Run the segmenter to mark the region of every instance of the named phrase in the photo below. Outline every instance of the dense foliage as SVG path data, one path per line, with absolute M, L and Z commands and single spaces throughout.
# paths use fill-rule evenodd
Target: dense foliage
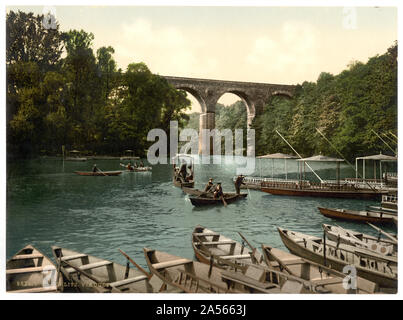
M 75 149 L 101 154 L 118 154 L 127 149 L 134 149 L 137 155 L 144 155 L 145 149 L 152 143 L 146 141 L 147 132 L 154 128 L 160 128 L 168 132 L 170 120 L 177 120 L 181 127 L 188 118 L 185 112 L 190 106 L 190 102 L 183 91 L 176 90 L 163 78 L 153 74 L 144 63 L 131 63 L 125 72 L 117 68 L 113 58 L 114 50 L 111 46 L 99 48 L 95 54 L 92 48 L 93 34 L 80 30 L 60 31 L 57 24 L 52 28 L 45 28 L 42 15 L 35 16 L 31 13 L 17 12 L 7 13 L 6 26 L 7 101 L 7 150 L 9 156 L 22 157 L 34 156 L 43 153 L 60 153 L 62 144 L 69 150 Z
M 316 83 L 305 82 L 297 87 L 296 93 L 293 99 L 278 97 L 273 97 L 265 107 L 263 114 L 256 118 L 254 125 L 256 132 L 257 154 L 262 154 L 279 152 L 292 153 L 290 149 L 274 131 L 278 130 L 288 140 L 299 153 L 305 156 L 320 154 L 338 156 L 338 152 L 350 160 L 357 156 L 382 153 L 393 155 L 393 151 L 374 133 L 376 133 L 393 149 L 397 147 L 393 137 L 397 135 L 397 44 L 393 44 L 385 54 L 370 58 L 367 63 L 355 62 L 349 65 L 348 69 L 335 76 L 328 73 L 321 73 Z M 323 133 L 329 142 L 322 138 L 316 129 Z

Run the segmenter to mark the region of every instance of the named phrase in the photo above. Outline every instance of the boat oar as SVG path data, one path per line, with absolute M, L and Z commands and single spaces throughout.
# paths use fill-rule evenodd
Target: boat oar
M 137 268 L 149 278 L 147 279 L 151 279 L 152 275 L 153 274 L 149 273 L 140 266 L 124 252 L 120 249 L 119 248 L 120 253 L 125 256 L 127 260 L 128 260 Z
M 223 202 L 225 208 L 227 205 L 227 204 L 225 200 L 223 194 L 221 197 L 222 202 Z
M 398 244 L 398 240 L 394 237 L 388 233 L 377 227 L 368 222 L 367 223 L 367 224 L 379 232 L 384 235 L 391 240 L 396 244 Z
M 101 169 L 97 168 L 97 170 L 103 174 L 104 176 L 108 176 L 108 175 L 104 173 Z
M 269 260 L 270 260 L 270 258 L 276 261 L 282 269 L 288 271 L 286 272 L 293 276 L 298 276 L 292 272 L 288 267 L 288 266 L 283 263 L 280 258 L 273 254 L 274 253 L 270 250 L 273 248 L 263 245 L 262 243 L 262 248 L 265 261 L 268 266 L 272 268 L 272 266 Z
M 244 241 L 245 241 L 252 251 L 252 256 L 251 254 L 252 262 L 253 262 L 257 264 L 259 264 L 259 262 L 255 255 L 255 254 L 257 250 L 257 248 L 253 247 L 251 244 L 241 232 L 238 232 L 238 233 Z

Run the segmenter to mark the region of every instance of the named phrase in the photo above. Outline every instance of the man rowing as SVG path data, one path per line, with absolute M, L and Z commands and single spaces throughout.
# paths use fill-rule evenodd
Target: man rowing
M 214 197 L 215 199 L 220 198 L 222 198 L 224 195 L 223 190 L 221 186 L 221 184 L 222 183 L 218 182 L 216 187 L 214 191 Z
M 96 164 L 94 164 L 92 170 L 93 174 L 94 173 L 99 171 L 99 169 L 98 169 Z

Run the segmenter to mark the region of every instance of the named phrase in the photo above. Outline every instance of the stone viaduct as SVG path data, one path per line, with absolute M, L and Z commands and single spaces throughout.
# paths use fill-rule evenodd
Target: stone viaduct
M 202 111 L 200 117 L 199 130 L 204 129 L 214 130 L 215 126 L 215 111 L 216 105 L 221 96 L 226 93 L 231 93 L 236 95 L 245 103 L 247 110 L 247 118 L 248 128 L 252 123 L 254 118 L 263 112 L 265 104 L 271 96 L 278 95 L 283 95 L 288 97 L 292 97 L 295 89 L 295 85 L 288 85 L 230 81 L 180 77 L 162 76 L 173 86 L 177 89 L 181 89 L 193 95 L 197 100 L 201 106 Z M 199 144 L 199 153 L 203 146 Z

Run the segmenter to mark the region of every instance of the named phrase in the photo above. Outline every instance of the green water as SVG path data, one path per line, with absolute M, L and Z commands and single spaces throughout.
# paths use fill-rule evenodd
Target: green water
M 32 244 L 51 257 L 51 245 L 57 245 L 124 264 L 125 260 L 117 249 L 122 249 L 141 265 L 145 266 L 142 247 L 153 248 L 188 258 L 194 258 L 190 239 L 193 228 L 199 224 L 230 237 L 239 240 L 237 231 L 241 231 L 257 247 L 262 243 L 285 249 L 276 230 L 277 226 L 318 236 L 322 234 L 321 223 L 336 223 L 344 227 L 373 234 L 373 230 L 365 225 L 336 221 L 323 217 L 317 210 L 317 206 L 356 209 L 364 209 L 368 205 L 378 205 L 373 201 L 275 196 L 250 189 L 247 199 L 224 207 L 218 206 L 198 209 L 192 206 L 187 195 L 173 185 L 171 165 L 155 165 L 151 173 L 125 173 L 115 177 L 87 177 L 74 174 L 75 170 L 90 171 L 94 162 L 64 162 L 60 160 L 32 160 L 20 162 L 9 163 L 7 167 L 7 194 L 6 251 L 8 259 L 26 244 Z M 220 165 L 195 165 L 196 187 L 202 188 L 209 177 L 214 177 L 216 182 L 222 182 L 224 191 L 233 191 L 232 177 L 236 174 L 236 166 L 234 162 Z M 96 160 L 97 166 L 102 170 L 120 170 L 119 160 Z M 331 166 L 315 166 L 322 178 L 335 178 L 335 169 Z M 270 177 L 272 170 L 272 160 L 262 160 L 262 173 Z M 290 179 L 296 176 L 297 166 L 291 160 L 287 165 Z M 284 168 L 284 161 L 277 161 L 275 165 L 275 173 L 282 177 Z M 354 176 L 354 172 L 346 167 L 342 167 L 342 176 Z M 256 175 L 260 175 L 260 165 L 256 162 Z

